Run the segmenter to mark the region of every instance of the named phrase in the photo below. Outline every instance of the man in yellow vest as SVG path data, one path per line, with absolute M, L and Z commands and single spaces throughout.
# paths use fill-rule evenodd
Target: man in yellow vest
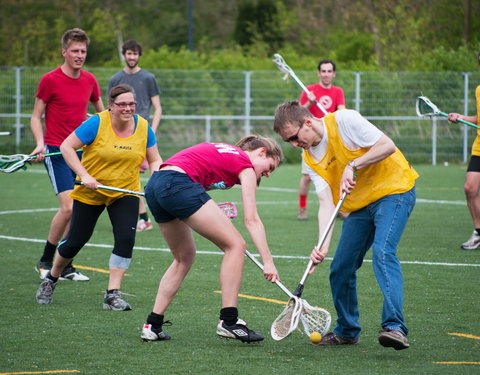
M 337 312 L 337 321 L 334 330 L 323 337 L 318 346 L 353 344 L 359 343 L 360 330 L 356 282 L 356 272 L 361 266 L 366 253 L 371 246 L 373 269 L 384 298 L 381 327 L 378 338 L 381 345 L 399 350 L 409 348 L 407 337 L 408 330 L 404 322 L 403 312 L 403 281 L 400 263 L 396 255 L 397 247 L 415 203 L 415 181 L 418 175 L 391 139 L 356 111 L 344 109 L 317 119 L 295 100 L 277 106 L 273 128 L 283 139 L 294 147 L 304 148 L 304 160 L 312 170 L 311 177 L 320 200 L 319 219 L 319 236 L 322 234 L 342 194 L 349 193 L 342 207 L 342 211 L 350 214 L 343 223 L 342 231 L 330 270 L 330 282 L 334 304 Z M 321 248 L 314 248 L 310 257 L 315 265 L 321 263 L 327 255 L 331 238 L 332 230 Z

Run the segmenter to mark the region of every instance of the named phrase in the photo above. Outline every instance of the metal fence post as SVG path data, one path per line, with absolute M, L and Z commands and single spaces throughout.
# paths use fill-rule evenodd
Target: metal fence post
M 210 142 L 211 140 L 211 116 L 209 115 L 208 114 L 205 118 L 205 142 Z
M 432 163 L 433 166 L 436 166 L 437 162 L 437 121 L 436 117 L 432 116 Z
M 361 99 L 360 95 L 361 95 L 360 87 L 361 79 L 361 72 L 354 72 L 355 76 L 355 100 L 354 98 L 355 106 L 355 110 L 358 112 L 360 112 L 360 107 Z
M 21 103 L 22 99 L 21 90 L 21 73 L 22 67 L 14 67 L 15 71 L 16 88 L 15 101 L 15 119 L 16 119 L 14 127 L 15 127 L 15 144 L 16 152 L 18 153 L 20 149 L 21 137 L 21 130 L 23 126 L 21 122 Z
M 251 125 L 250 121 L 251 109 L 251 71 L 246 71 L 244 72 L 245 76 L 245 95 L 244 99 L 245 103 L 245 121 L 244 126 L 245 136 L 251 134 Z
M 469 93 L 468 95 L 469 89 L 469 77 L 470 73 L 466 72 L 465 72 L 463 73 L 462 73 L 464 77 L 464 99 L 463 97 L 464 105 L 464 110 L 463 108 L 464 115 L 468 115 L 468 103 Z M 468 128 L 465 124 L 463 127 L 463 162 L 466 163 L 469 155 L 468 148 Z

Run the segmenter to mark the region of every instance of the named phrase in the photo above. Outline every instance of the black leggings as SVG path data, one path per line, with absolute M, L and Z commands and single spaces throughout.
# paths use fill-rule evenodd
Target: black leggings
M 114 247 L 112 253 L 123 258 L 131 259 L 135 240 L 137 219 L 139 207 L 139 198 L 134 196 L 127 195 L 117 200 L 107 208 L 113 231 L 114 239 Z M 87 204 L 74 200 L 70 228 L 68 235 L 65 241 L 60 244 L 58 248 L 59 254 L 65 258 L 74 258 L 91 237 L 98 219 L 101 214 L 105 209 L 106 205 L 93 205 Z

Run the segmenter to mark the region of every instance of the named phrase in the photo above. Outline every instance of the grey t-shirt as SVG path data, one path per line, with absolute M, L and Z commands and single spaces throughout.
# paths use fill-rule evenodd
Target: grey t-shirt
M 123 69 L 111 77 L 109 82 L 108 93 L 112 87 L 121 84 L 128 84 L 133 87 L 135 91 L 137 104 L 135 112 L 150 122 L 151 97 L 159 95 L 160 91 L 157 84 L 155 77 L 153 74 L 141 68 L 137 73 L 131 74 L 127 74 Z

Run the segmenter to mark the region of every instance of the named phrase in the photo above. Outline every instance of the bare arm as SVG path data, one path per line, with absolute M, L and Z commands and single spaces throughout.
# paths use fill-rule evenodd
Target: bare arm
M 256 191 L 257 183 L 255 173 L 252 168 L 247 168 L 240 173 L 239 177 L 241 182 L 242 198 L 244 209 L 244 220 L 245 226 L 255 246 L 261 255 L 264 266 L 264 274 L 267 279 L 272 282 L 279 280 L 278 272 L 274 264 L 274 262 L 268 246 L 264 226 L 258 214 L 256 203 Z
M 328 223 L 332 216 L 335 210 L 335 206 L 333 200 L 333 196 L 330 188 L 328 187 L 321 191 L 318 195 L 319 200 L 318 221 L 318 242 L 323 235 Z M 333 235 L 334 225 L 330 231 L 325 240 L 321 248 L 319 249 L 315 246 L 310 256 L 311 260 L 315 263 L 313 264 L 316 265 L 323 262 L 328 253 L 331 240 Z M 311 270 L 313 273 L 315 266 Z
M 353 160 L 356 169 L 360 169 L 383 160 L 395 152 L 396 148 L 394 142 L 389 137 L 384 134 L 377 141 L 365 154 Z M 355 185 L 354 172 L 353 168 L 349 165 L 347 165 L 344 170 L 340 184 L 340 195 L 344 192 L 351 193 Z
M 153 130 L 155 134 L 157 130 L 161 119 L 162 113 L 162 109 L 159 95 L 158 95 L 151 97 L 151 99 L 152 105 L 154 109 L 154 113 L 152 118 L 151 125 L 152 130 Z
M 85 186 L 90 189 L 96 189 L 99 184 L 94 177 L 88 174 L 88 173 L 78 158 L 76 150 L 83 147 L 84 144 L 73 131 L 63 142 L 60 147 L 60 149 L 65 160 L 70 167 L 77 175 L 81 180 Z
M 163 162 L 158 150 L 157 144 L 154 145 L 154 146 L 147 148 L 146 157 L 148 161 L 149 165 L 150 175 L 151 175 L 156 171 L 158 171 L 161 164 Z
M 470 122 L 476 124 L 478 124 L 478 116 L 468 116 L 462 115 L 458 113 L 449 113 L 448 116 L 448 120 L 452 122 L 457 123 L 459 119 Z
M 44 158 L 44 150 L 45 146 L 44 141 L 44 134 L 42 121 L 42 117 L 44 113 L 46 108 L 46 104 L 42 99 L 36 98 L 30 122 L 30 126 L 34 137 L 36 142 L 36 146 L 30 155 L 37 155 L 37 158 L 32 160 L 38 161 L 42 161 Z
M 101 112 L 105 110 L 105 108 L 104 106 L 101 98 L 99 98 L 99 100 L 95 102 L 92 102 L 93 107 L 94 106 L 96 113 L 97 113 Z

